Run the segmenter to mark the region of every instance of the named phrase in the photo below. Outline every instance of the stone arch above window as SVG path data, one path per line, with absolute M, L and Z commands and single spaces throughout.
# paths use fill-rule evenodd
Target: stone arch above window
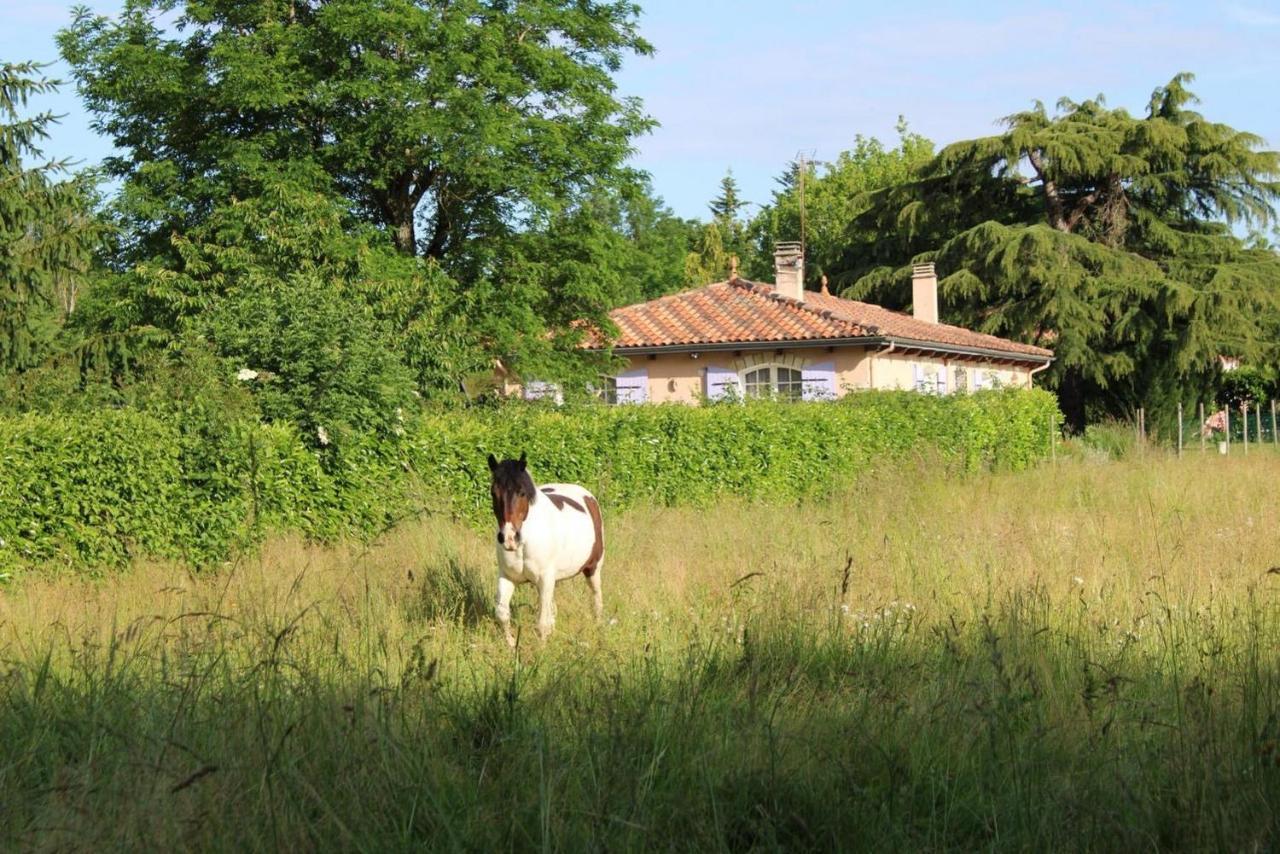
M 762 366 L 773 365 L 801 371 L 808 367 L 812 360 L 796 354 L 790 353 L 779 355 L 767 352 L 750 353 L 736 359 L 731 363 L 730 368 L 741 376 L 751 369 Z

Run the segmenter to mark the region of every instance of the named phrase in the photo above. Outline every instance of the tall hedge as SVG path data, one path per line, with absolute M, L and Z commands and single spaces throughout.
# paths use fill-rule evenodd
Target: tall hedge
M 957 469 L 1023 468 L 1047 454 L 1049 430 L 1059 418 L 1053 396 L 1041 391 L 1008 390 L 936 398 L 908 392 L 865 392 L 832 403 L 554 408 L 530 405 L 423 415 L 407 424 L 404 436 L 391 442 L 354 441 L 339 448 L 312 449 L 287 427 L 242 424 L 216 431 L 189 428 L 172 417 L 116 410 L 73 416 L 33 415 L 0 419 L 0 573 L 31 565 L 63 565 L 75 568 L 120 565 L 135 556 L 178 558 L 200 566 L 221 559 L 272 531 L 294 530 L 319 540 L 372 533 L 427 505 L 482 523 L 488 515 L 486 454 L 527 455 L 538 480 L 581 482 L 596 492 L 608 510 L 641 503 L 706 504 L 724 495 L 786 499 L 820 495 L 849 482 L 871 464 L 924 456 Z

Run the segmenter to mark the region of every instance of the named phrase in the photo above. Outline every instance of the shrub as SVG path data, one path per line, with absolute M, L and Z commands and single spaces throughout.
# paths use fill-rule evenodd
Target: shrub
M 412 436 L 410 454 L 431 491 L 452 497 L 456 509 L 470 519 L 485 519 L 488 509 L 486 454 L 516 455 L 525 450 L 537 480 L 587 483 L 606 505 L 617 509 L 643 501 L 661 504 L 706 504 L 727 494 L 750 498 L 798 498 L 827 492 L 877 464 L 894 464 L 912 456 L 929 456 L 938 463 L 968 471 L 980 468 L 1021 469 L 1048 455 L 1050 427 L 1056 431 L 1060 419 L 1054 398 L 1044 391 L 1006 390 L 963 396 L 930 397 L 912 392 L 860 392 L 833 403 L 752 403 L 690 407 L 679 405 L 618 407 L 585 406 L 553 409 L 540 405 L 517 404 L 488 410 L 425 416 Z
M 220 560 L 271 531 L 298 531 L 319 541 L 375 533 L 422 508 L 424 497 L 479 525 L 489 517 L 487 454 L 528 454 L 538 480 L 583 482 L 612 510 L 640 503 L 706 505 L 726 495 L 789 500 L 822 495 L 876 466 L 897 465 L 916 456 L 960 471 L 1025 468 L 1044 456 L 1059 417 L 1053 397 L 1044 391 L 1011 390 L 931 398 L 911 392 L 864 392 L 833 403 L 607 407 L 595 405 L 557 409 L 527 404 L 423 414 L 406 422 L 403 436 L 353 435 L 339 446 L 315 450 L 292 425 L 264 425 L 224 419 L 216 403 L 151 413 L 122 409 L 71 415 L 30 414 L 0 419 L 0 570 L 51 562 L 76 567 L 121 565 L 134 556 L 176 557 L 198 565 Z

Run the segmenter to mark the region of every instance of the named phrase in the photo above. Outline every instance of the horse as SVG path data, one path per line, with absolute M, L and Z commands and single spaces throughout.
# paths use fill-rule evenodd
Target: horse
M 593 595 L 593 610 L 597 621 L 603 617 L 601 578 L 604 548 L 601 512 L 596 498 L 581 485 L 556 483 L 536 487 L 527 469 L 527 457 L 523 452 L 518 460 L 507 459 L 500 462 L 490 453 L 492 509 L 497 523 L 497 588 L 495 614 L 509 646 L 517 644 L 510 623 L 510 603 L 517 583 L 532 583 L 539 593 L 538 631 L 544 644 L 555 625 L 554 591 L 556 583 L 582 573 Z

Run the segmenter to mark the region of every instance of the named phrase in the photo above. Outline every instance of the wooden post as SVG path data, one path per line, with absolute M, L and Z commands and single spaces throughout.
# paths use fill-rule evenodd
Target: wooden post
M 1048 415 L 1049 435 L 1049 442 L 1051 454 L 1051 463 L 1056 464 L 1056 440 L 1054 418 L 1053 412 Z
M 1242 439 L 1244 456 L 1247 456 L 1249 443 L 1248 430 L 1248 407 L 1247 403 L 1241 403 L 1242 417 Z
M 1204 454 L 1206 449 L 1205 423 L 1204 406 L 1203 401 L 1201 401 L 1198 406 L 1199 416 L 1199 422 L 1200 444 L 1202 454 Z
M 1229 404 L 1223 406 L 1227 453 L 1230 454 L 1231 442 L 1230 411 Z
M 1273 434 L 1273 445 L 1280 446 L 1280 431 L 1277 430 L 1277 409 L 1276 402 L 1273 398 L 1270 402 L 1272 428 Z
M 1177 456 L 1181 458 L 1183 450 L 1183 434 L 1184 430 L 1183 421 L 1183 407 L 1180 400 L 1177 405 L 1178 430 L 1177 447 Z
M 1264 440 L 1262 427 L 1260 403 L 1255 401 L 1255 421 L 1257 442 L 1260 448 L 1262 447 Z

